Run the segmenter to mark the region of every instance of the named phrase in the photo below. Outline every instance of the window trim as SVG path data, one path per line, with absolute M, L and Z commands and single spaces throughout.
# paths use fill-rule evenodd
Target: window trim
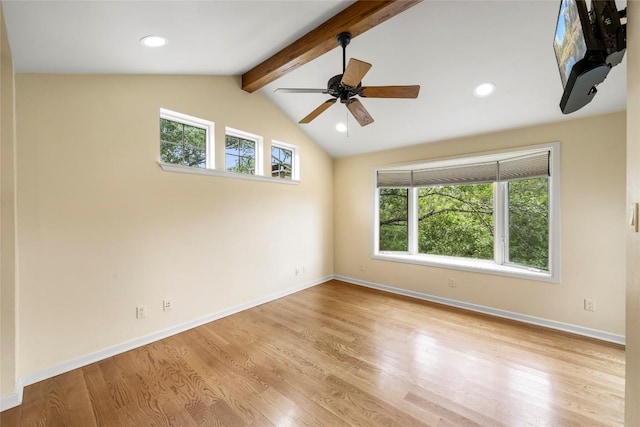
M 263 137 L 255 134 L 225 126 L 225 148 L 224 171 L 237 174 L 249 175 L 264 176 L 263 169 Z M 235 172 L 227 170 L 226 157 L 226 137 L 229 136 L 243 139 L 253 141 L 255 145 L 254 150 L 255 154 L 254 159 L 254 174 L 247 174 L 239 172 Z
M 271 140 L 271 146 L 269 150 L 269 164 L 271 168 L 271 148 L 276 147 L 292 151 L 292 166 L 291 181 L 300 181 L 300 159 L 299 150 L 296 146 L 276 140 Z M 272 178 L 275 179 L 284 180 L 286 181 L 288 179 L 280 178 Z
M 555 283 L 560 283 L 560 255 L 561 251 L 560 238 L 560 145 L 557 141 L 550 143 L 456 156 L 401 164 L 378 166 L 372 168 L 373 213 L 371 255 L 372 259 L 391 261 L 505 276 Z M 541 271 L 530 267 L 515 265 L 511 263 L 500 264 L 496 261 L 504 261 L 504 254 L 501 241 L 494 241 L 494 260 L 486 260 L 417 253 L 417 237 L 415 233 L 417 209 L 417 191 L 409 190 L 409 234 L 408 252 L 387 252 L 379 250 L 379 190 L 377 186 L 377 171 L 402 170 L 446 166 L 476 162 L 483 160 L 498 159 L 537 152 L 545 149 L 550 151 L 549 204 L 549 272 Z M 496 222 L 501 221 L 496 226 L 504 227 L 504 212 L 497 213 L 500 206 L 507 208 L 504 203 L 499 202 L 498 197 L 506 197 L 500 183 L 496 182 L 494 186 L 494 216 Z
M 163 171 L 181 173 L 185 174 L 203 175 L 237 179 L 255 181 L 296 185 L 300 184 L 300 181 L 288 180 L 267 176 L 253 175 L 248 174 L 231 172 L 224 170 L 215 169 L 197 168 L 187 166 L 158 162 L 158 164 Z
M 160 108 L 160 112 L 159 119 L 164 119 L 205 130 L 205 169 L 211 169 L 215 167 L 215 159 L 214 140 L 215 124 L 210 121 L 193 116 L 163 108 Z M 161 150 L 158 151 L 158 164 L 171 164 L 162 162 L 161 155 Z M 159 135 L 159 140 L 161 140 L 161 136 Z M 174 165 L 178 167 L 182 165 Z M 203 169 L 201 168 L 193 168 L 196 169 Z M 189 166 L 184 167 L 191 168 Z

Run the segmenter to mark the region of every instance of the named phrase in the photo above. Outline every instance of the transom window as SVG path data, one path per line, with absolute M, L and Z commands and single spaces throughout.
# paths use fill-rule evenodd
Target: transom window
M 238 179 L 274 182 L 287 185 L 295 185 L 299 183 L 300 167 L 299 149 L 295 146 L 272 140 L 271 149 L 271 177 L 265 169 L 269 167 L 269 159 L 265 157 L 263 136 L 231 128 L 225 127 L 224 159 L 218 161 L 218 169 L 214 157 L 215 150 L 222 151 L 222 147 L 216 147 L 214 143 L 214 123 L 200 118 L 162 108 L 160 109 L 159 132 L 160 148 L 159 165 L 164 171 L 215 176 Z
M 161 108 L 160 123 L 160 160 L 165 163 L 200 168 L 206 168 L 213 164 L 213 151 L 211 147 L 211 134 L 213 127 L 213 123 L 205 120 Z
M 376 172 L 376 221 L 374 257 L 473 270 L 490 271 L 512 275 L 557 281 L 559 277 L 557 244 L 558 240 L 558 214 L 557 143 L 540 148 L 428 163 L 401 169 L 381 169 Z
M 262 138 L 256 135 L 230 128 L 226 128 L 225 157 L 225 168 L 227 171 L 254 175 L 262 175 L 261 166 Z

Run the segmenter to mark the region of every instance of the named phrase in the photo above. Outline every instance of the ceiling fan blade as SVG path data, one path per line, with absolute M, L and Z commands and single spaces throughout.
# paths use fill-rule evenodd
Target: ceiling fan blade
M 328 93 L 327 89 L 302 88 L 278 88 L 274 90 L 274 92 L 291 93 L 321 93 L 326 94 Z
M 349 61 L 342 78 L 341 83 L 347 86 L 354 87 L 358 86 L 364 76 L 368 72 L 372 65 L 366 62 L 365 62 L 352 58 Z
M 336 101 L 336 98 L 333 98 L 326 101 L 318 107 L 305 117 L 298 122 L 301 124 L 305 124 L 310 122 L 313 120 L 323 112 L 333 105 Z
M 420 90 L 420 85 L 410 85 L 408 86 L 371 86 L 363 87 L 359 94 L 361 97 L 378 98 L 417 98 Z
M 365 126 L 374 122 L 374 120 L 367 111 L 359 100 L 355 99 L 350 99 L 348 103 L 347 102 L 347 107 L 352 114 L 361 126 Z

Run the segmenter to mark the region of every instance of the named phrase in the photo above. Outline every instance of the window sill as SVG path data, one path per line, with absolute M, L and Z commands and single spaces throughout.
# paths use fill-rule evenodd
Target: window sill
M 372 256 L 373 259 L 407 263 L 474 272 L 478 273 L 499 275 L 517 278 L 555 283 L 559 283 L 559 278 L 550 273 L 524 267 L 517 267 L 509 265 L 501 265 L 489 260 L 480 260 L 434 255 L 411 255 L 403 253 L 380 252 Z
M 157 163 L 164 171 L 190 174 L 214 176 L 237 179 L 275 183 L 290 185 L 296 185 L 301 182 L 298 180 L 293 180 L 257 175 L 252 175 L 232 172 L 213 169 L 191 167 L 160 162 Z

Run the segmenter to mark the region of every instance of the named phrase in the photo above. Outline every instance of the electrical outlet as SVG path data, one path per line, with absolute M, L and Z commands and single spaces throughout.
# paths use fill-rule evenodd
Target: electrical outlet
M 364 264 L 360 264 L 360 271 L 365 271 L 365 269 Z
M 448 286 L 452 288 L 456 288 L 456 282 L 455 278 L 449 278 L 448 281 Z
M 585 298 L 584 301 L 584 310 L 592 312 L 594 312 L 596 311 L 595 302 L 594 300 Z
M 163 311 L 171 311 L 173 306 L 172 301 L 171 299 L 164 299 L 163 302 Z
M 136 307 L 136 317 L 137 319 L 141 319 L 146 318 L 147 312 L 146 308 L 144 305 L 140 305 Z
M 297 266 L 295 269 L 295 276 L 298 276 L 300 274 L 300 270 Z

